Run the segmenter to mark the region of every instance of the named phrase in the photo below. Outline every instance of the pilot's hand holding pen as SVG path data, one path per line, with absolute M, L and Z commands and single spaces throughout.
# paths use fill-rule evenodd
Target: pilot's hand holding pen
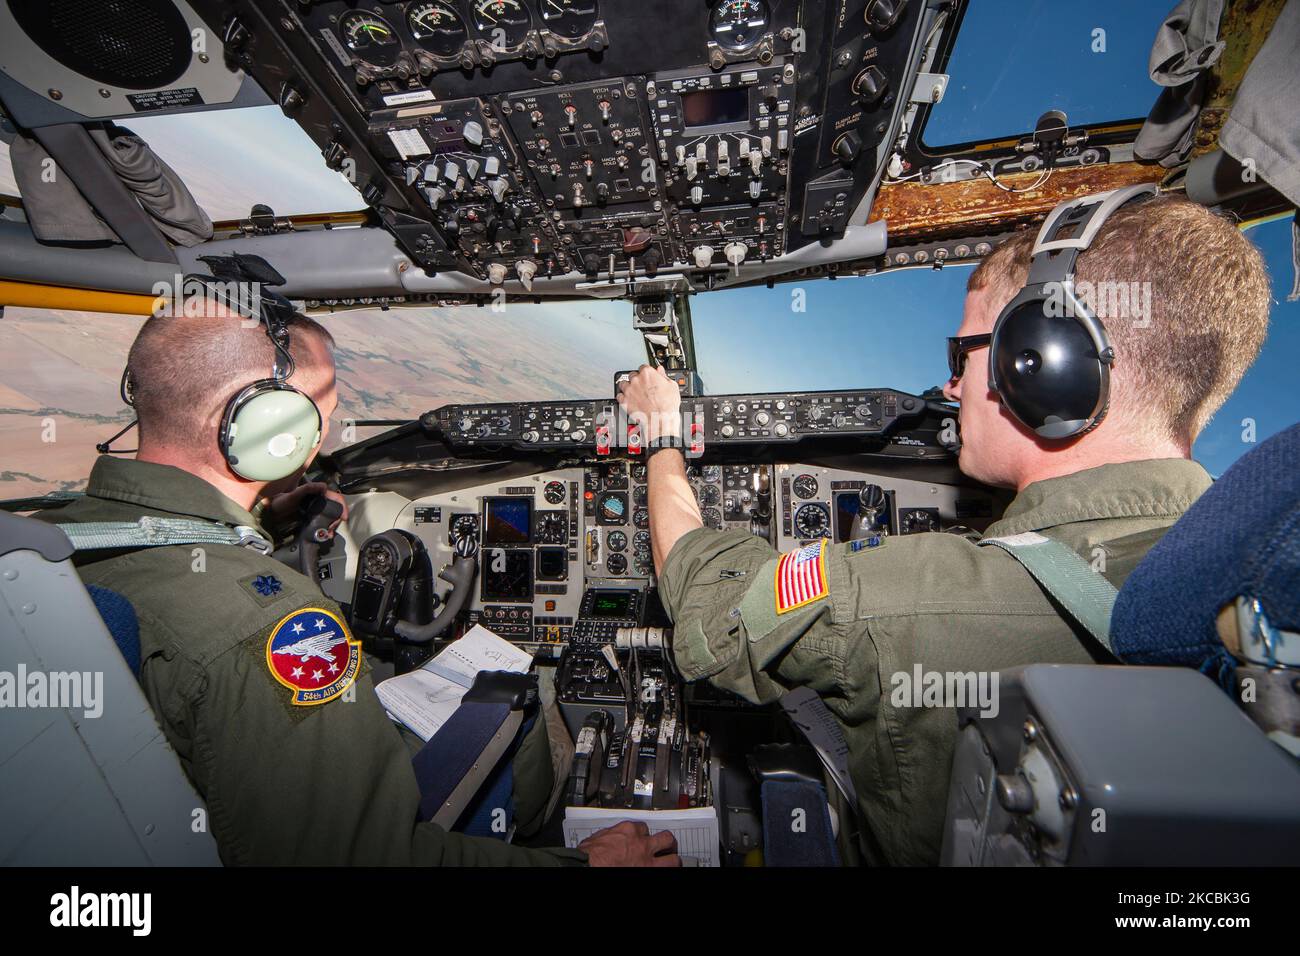
M 676 851 L 677 847 L 674 835 L 667 830 L 651 835 L 645 822 L 625 821 L 596 832 L 579 844 L 577 848 L 587 853 L 589 865 L 596 867 L 681 867 L 681 861 Z

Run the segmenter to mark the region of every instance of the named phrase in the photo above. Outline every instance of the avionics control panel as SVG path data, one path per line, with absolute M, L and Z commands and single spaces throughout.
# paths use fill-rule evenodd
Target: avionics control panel
M 824 436 L 877 436 L 889 433 L 896 425 L 918 421 L 926 411 L 926 401 L 916 396 L 888 389 L 685 397 L 682 405 L 688 423 L 697 426 L 691 435 L 704 445 L 785 442 Z M 422 417 L 424 426 L 436 431 L 454 446 L 499 445 L 520 449 L 542 445 L 607 454 L 611 448 L 625 447 L 628 427 L 616 403 L 609 400 L 572 401 L 463 406 L 445 406 Z
M 646 463 L 620 456 L 485 483 L 482 475 L 467 487 L 410 498 L 367 492 L 349 497 L 348 539 L 360 543 L 381 532 L 399 532 L 417 542 L 427 554 L 438 596 L 446 598 L 450 586 L 435 576 L 457 556 L 476 556 L 479 568 L 466 605 L 469 621 L 480 623 L 510 640 L 553 652 L 574 641 L 599 644 L 618 627 L 656 624 L 657 602 Z M 712 455 L 701 462 L 689 462 L 686 473 L 706 527 L 754 534 L 783 552 L 824 537 L 840 543 L 859 535 L 854 525 L 868 508 L 869 535 L 905 535 L 967 526 L 982 530 L 1001 510 L 988 490 L 808 462 L 755 461 Z M 345 566 L 336 566 L 322 583 L 329 595 L 343 601 L 352 601 L 353 583 Z
M 327 164 L 346 173 L 416 264 L 431 272 L 452 270 L 524 292 L 557 276 L 623 281 L 655 277 L 664 268 L 709 274 L 843 236 L 850 216 L 880 179 L 877 152 L 901 117 L 930 5 L 915 0 L 863 0 L 832 4 L 803 0 L 369 0 L 194 0 L 197 11 L 222 38 L 226 57 L 247 71 L 316 142 Z

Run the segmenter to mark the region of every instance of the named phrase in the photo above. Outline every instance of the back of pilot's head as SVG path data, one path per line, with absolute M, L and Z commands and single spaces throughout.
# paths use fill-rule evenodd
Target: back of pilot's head
M 218 434 L 227 402 L 249 384 L 271 377 L 276 354 L 264 326 L 213 305 L 197 316 L 157 314 L 146 320 L 131 347 L 128 364 L 133 402 L 139 421 L 141 450 L 163 447 L 192 456 L 197 461 L 219 466 L 223 458 L 218 446 Z M 294 371 L 287 383 L 305 392 L 319 406 L 323 421 L 322 437 L 336 402 L 332 336 L 322 325 L 298 313 L 288 324 Z
M 1264 344 L 1271 305 L 1270 283 L 1262 255 L 1232 222 L 1186 199 L 1164 196 L 1116 211 L 1103 225 L 1090 248 L 1078 259 L 1077 276 L 1080 298 L 1101 318 L 1116 355 L 1112 371 L 1109 420 L 1115 426 L 1143 429 L 1152 441 L 1170 441 L 1188 447 L 1234 390 Z M 969 277 L 968 292 L 985 292 L 990 322 L 1025 283 L 1037 228 L 1019 233 L 992 252 Z

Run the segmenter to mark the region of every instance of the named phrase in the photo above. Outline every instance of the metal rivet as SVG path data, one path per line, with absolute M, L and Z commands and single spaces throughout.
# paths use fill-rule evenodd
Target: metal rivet
M 1038 729 L 1032 719 L 1027 719 L 1024 724 L 1023 731 L 1024 740 L 1031 741 L 1035 740 L 1038 734 Z
M 210 59 L 208 54 L 204 53 L 200 53 L 198 56 L 199 61 L 202 63 L 207 64 Z
M 4 580 L 11 581 L 16 580 L 19 576 L 19 572 L 15 569 L 9 569 L 4 572 Z
M 62 99 L 63 95 L 60 90 L 51 88 L 48 92 L 48 95 L 53 99 L 57 101 Z
M 111 91 L 102 88 L 97 91 L 101 97 L 107 99 L 111 97 Z
M 21 609 L 24 614 L 30 615 L 35 613 L 37 608 L 36 603 L 30 603 L 23 605 Z
M 145 836 L 150 836 L 154 833 L 155 829 L 155 825 L 151 823 L 145 826 L 144 830 Z

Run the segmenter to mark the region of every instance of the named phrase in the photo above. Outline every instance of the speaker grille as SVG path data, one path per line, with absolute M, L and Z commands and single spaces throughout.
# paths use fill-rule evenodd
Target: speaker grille
M 190 64 L 192 53 L 188 24 L 171 0 L 7 0 L 18 24 L 47 55 L 74 71 L 103 84 L 130 89 L 152 89 L 167 86 L 182 76 Z

